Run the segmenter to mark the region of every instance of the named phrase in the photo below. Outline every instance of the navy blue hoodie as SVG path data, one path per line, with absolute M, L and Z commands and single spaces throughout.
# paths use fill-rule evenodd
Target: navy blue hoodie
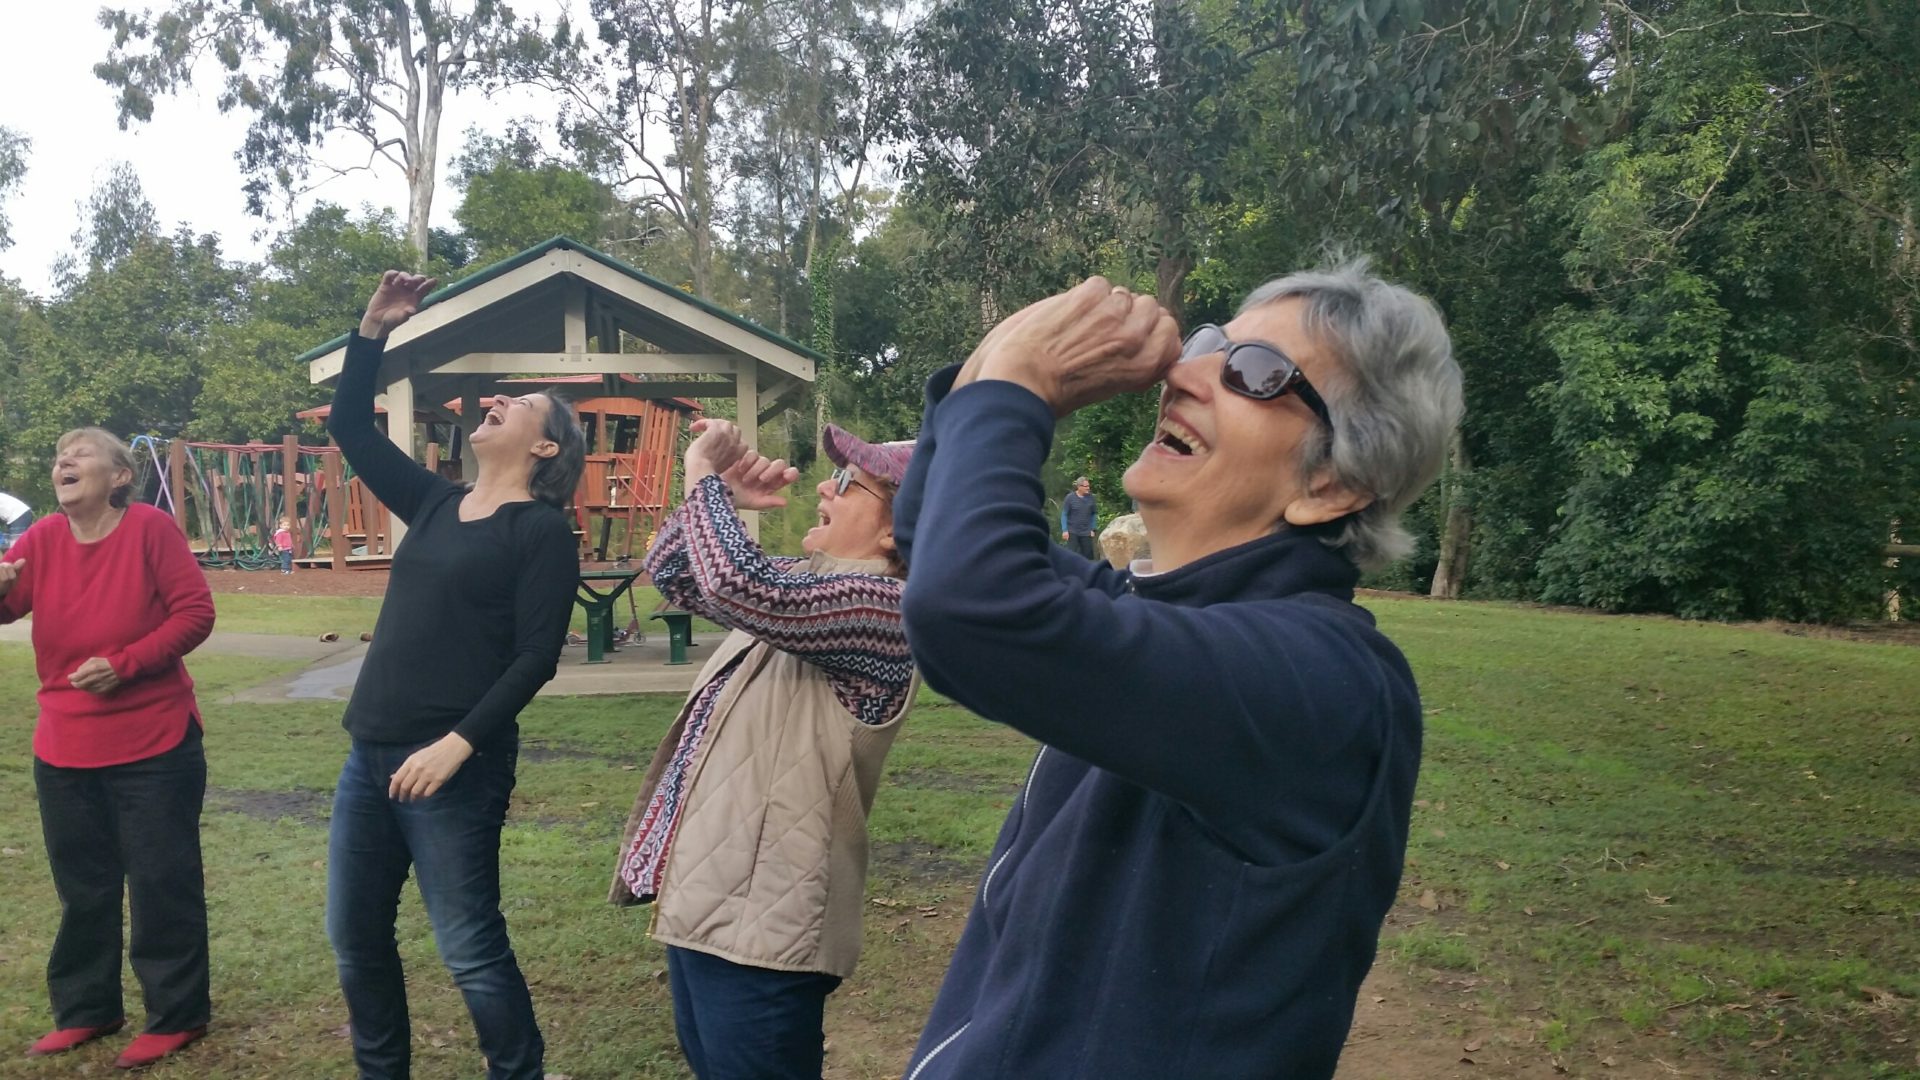
M 904 614 L 915 659 L 930 685 L 986 718 L 1012 726 L 1044 744 L 995 846 L 966 927 L 906 1076 L 918 1080 L 1331 1077 L 1400 877 L 1422 736 L 1418 694 L 1405 658 L 1351 599 L 1357 570 L 1309 531 L 1282 531 L 1160 575 L 1137 577 L 1076 558 L 1051 543 L 1039 477 L 1054 429 L 1052 413 L 1038 397 L 1009 382 L 980 382 L 948 394 L 955 368 L 931 379 L 920 442 L 895 508 L 896 538 L 911 567 Z

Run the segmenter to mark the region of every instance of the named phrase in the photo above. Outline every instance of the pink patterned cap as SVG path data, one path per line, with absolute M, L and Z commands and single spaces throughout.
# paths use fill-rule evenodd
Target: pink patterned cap
M 861 440 L 836 425 L 828 424 L 823 435 L 824 449 L 830 460 L 838 467 L 856 466 L 869 475 L 886 479 L 897 487 L 903 484 L 910 459 L 916 444 L 912 441 L 905 441 L 874 444 Z

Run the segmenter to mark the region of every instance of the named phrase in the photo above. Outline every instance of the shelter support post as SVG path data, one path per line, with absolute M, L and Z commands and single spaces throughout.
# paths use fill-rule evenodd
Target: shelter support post
M 735 381 L 737 411 L 737 423 L 749 451 L 757 452 L 759 447 L 758 425 L 758 361 L 743 356 L 738 362 Z M 741 515 L 751 538 L 757 543 L 760 538 L 760 511 L 743 511 Z

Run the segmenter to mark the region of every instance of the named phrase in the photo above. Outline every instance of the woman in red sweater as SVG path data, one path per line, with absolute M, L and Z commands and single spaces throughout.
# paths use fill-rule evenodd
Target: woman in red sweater
M 115 1063 L 132 1069 L 166 1057 L 204 1034 L 210 1016 L 207 922 L 199 834 L 206 773 L 197 703 L 182 657 L 206 639 L 215 621 L 209 586 L 182 534 L 167 514 L 130 500 L 134 467 L 126 444 L 102 429 L 70 431 L 57 442 L 52 478 L 61 512 L 37 521 L 0 562 L 0 624 L 34 613 L 32 636 L 39 682 L 34 770 L 47 852 L 63 915 L 47 969 L 55 1029 L 31 1046 L 30 1057 L 59 1053 L 119 1030 L 125 1022 L 121 996 L 121 901 L 123 882 L 131 895 L 132 966 L 145 994 L 148 1024 Z

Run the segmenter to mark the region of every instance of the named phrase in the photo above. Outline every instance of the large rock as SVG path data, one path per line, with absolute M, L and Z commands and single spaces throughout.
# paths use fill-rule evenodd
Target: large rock
M 1147 533 L 1141 516 L 1130 513 L 1115 517 L 1102 532 L 1099 538 L 1101 550 L 1107 561 L 1117 569 L 1127 569 L 1133 561 L 1151 557 Z

